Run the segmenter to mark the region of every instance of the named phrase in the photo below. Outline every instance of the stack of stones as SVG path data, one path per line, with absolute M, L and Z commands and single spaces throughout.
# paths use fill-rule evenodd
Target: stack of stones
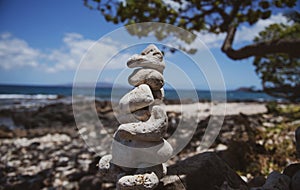
M 158 185 L 160 180 L 166 173 L 166 168 L 162 163 L 167 161 L 171 157 L 173 150 L 171 146 L 163 137 L 167 129 L 167 116 L 162 103 L 164 96 L 164 92 L 163 88 L 164 82 L 163 73 L 165 66 L 162 52 L 156 46 L 151 44 L 138 55 L 134 55 L 128 60 L 127 65 L 130 68 L 136 68 L 130 76 L 128 80 L 130 84 L 135 88 L 120 99 L 118 118 L 120 125 L 114 135 L 114 139 L 112 145 L 112 154 L 102 157 L 99 162 L 100 172 L 104 179 L 117 181 L 117 189 L 121 190 L 132 189 L 137 189 L 141 190 L 146 189 L 155 189 Z

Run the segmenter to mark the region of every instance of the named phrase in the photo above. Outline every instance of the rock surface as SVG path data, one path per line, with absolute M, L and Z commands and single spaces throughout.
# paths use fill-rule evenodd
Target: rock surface
M 149 45 L 145 50 L 144 49 L 140 55 L 138 54 L 133 55 L 127 62 L 127 66 L 130 68 L 140 67 L 147 68 L 151 68 L 157 70 L 162 74 L 165 67 L 165 63 L 163 61 L 163 55 L 161 51 L 154 45 Z
M 142 69 L 136 69 L 129 77 L 128 82 L 133 86 L 138 86 L 142 84 L 146 84 L 149 85 L 152 90 L 159 90 L 164 85 L 164 81 L 163 77 L 161 73 L 153 69 L 146 69 L 140 68 Z
M 287 176 L 276 171 L 273 171 L 268 177 L 266 180 L 266 183 L 261 187 L 255 188 L 250 189 L 252 190 L 289 190 L 289 186 L 291 181 L 290 177 Z
M 176 165 L 173 165 L 168 168 L 168 174 L 171 175 L 182 175 L 182 174 L 186 175 L 186 184 L 188 189 L 192 190 L 196 190 L 200 187 L 204 189 L 211 190 L 219 188 L 225 183 L 232 189 L 248 189 L 246 183 L 241 179 L 237 173 L 233 170 L 220 158 L 214 153 L 202 153 L 186 159 L 177 163 Z
M 138 86 L 121 98 L 119 105 L 120 109 L 120 112 L 123 112 L 128 113 L 136 111 L 140 109 L 148 106 L 153 103 L 154 99 L 151 90 L 149 86 L 145 84 L 141 84 L 143 85 Z

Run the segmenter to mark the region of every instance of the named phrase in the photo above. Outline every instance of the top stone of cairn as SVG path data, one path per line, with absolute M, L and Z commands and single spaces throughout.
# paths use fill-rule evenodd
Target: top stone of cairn
M 134 54 L 127 62 L 127 66 L 130 68 L 140 67 L 147 68 L 155 69 L 161 73 L 163 73 L 164 67 L 165 69 L 165 64 L 163 60 L 163 54 L 155 45 L 151 44 L 139 54 Z

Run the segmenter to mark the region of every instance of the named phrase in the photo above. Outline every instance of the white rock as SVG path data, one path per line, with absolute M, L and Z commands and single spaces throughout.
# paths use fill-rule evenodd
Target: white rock
M 168 120 L 166 113 L 162 107 L 160 106 L 153 106 L 151 113 L 151 116 L 147 122 L 128 123 L 120 125 L 116 133 L 117 137 L 118 135 L 120 139 L 130 140 L 151 141 L 160 141 L 165 133 L 167 129 L 167 118 Z
M 102 157 L 99 161 L 98 166 L 100 170 L 108 170 L 110 167 L 110 162 L 112 158 L 112 155 L 108 154 L 110 155 L 106 155 Z
M 172 156 L 173 150 L 171 146 L 166 140 L 162 139 L 161 141 L 157 142 L 138 141 L 134 140 L 121 140 L 116 137 L 112 144 L 112 163 L 122 167 L 138 168 L 142 163 L 144 167 L 149 167 L 160 164 L 165 162 Z
M 150 44 L 147 48 L 142 51 L 141 55 L 136 54 L 131 57 L 127 62 L 127 66 L 130 68 L 140 67 L 147 68 L 151 68 L 156 70 L 162 73 L 165 67 L 165 63 L 163 61 L 163 55 L 161 51 L 154 45 Z
M 132 189 L 141 190 L 151 190 L 157 187 L 159 180 L 155 173 L 153 172 L 150 173 L 133 175 L 130 175 L 124 176 L 119 179 L 117 183 L 117 189 L 120 190 L 134 190 Z
M 129 84 L 133 85 L 134 86 L 138 86 L 142 84 L 146 84 L 149 85 L 152 90 L 159 90 L 164 85 L 164 81 L 163 77 L 161 73 L 153 69 L 148 69 L 140 68 L 142 69 L 137 69 L 129 76 L 128 80 Z
M 151 90 L 149 86 L 145 84 L 143 84 L 135 88 L 124 96 L 121 99 L 119 103 L 119 111 L 124 113 L 128 113 L 133 112 L 140 109 L 148 106 L 154 102 L 154 98 L 152 94 Z
M 118 120 L 120 124 L 129 123 L 131 123 L 143 121 L 147 121 L 150 117 L 151 114 L 149 110 L 147 109 L 143 109 L 130 113 L 119 113 L 117 117 L 117 121 Z

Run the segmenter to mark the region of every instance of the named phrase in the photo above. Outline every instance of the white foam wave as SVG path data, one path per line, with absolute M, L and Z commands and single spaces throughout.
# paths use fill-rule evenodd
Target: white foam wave
M 57 99 L 58 97 L 58 95 L 52 94 L 38 94 L 34 95 L 20 94 L 0 94 L 0 99 L 40 99 L 38 100 L 45 99 Z

